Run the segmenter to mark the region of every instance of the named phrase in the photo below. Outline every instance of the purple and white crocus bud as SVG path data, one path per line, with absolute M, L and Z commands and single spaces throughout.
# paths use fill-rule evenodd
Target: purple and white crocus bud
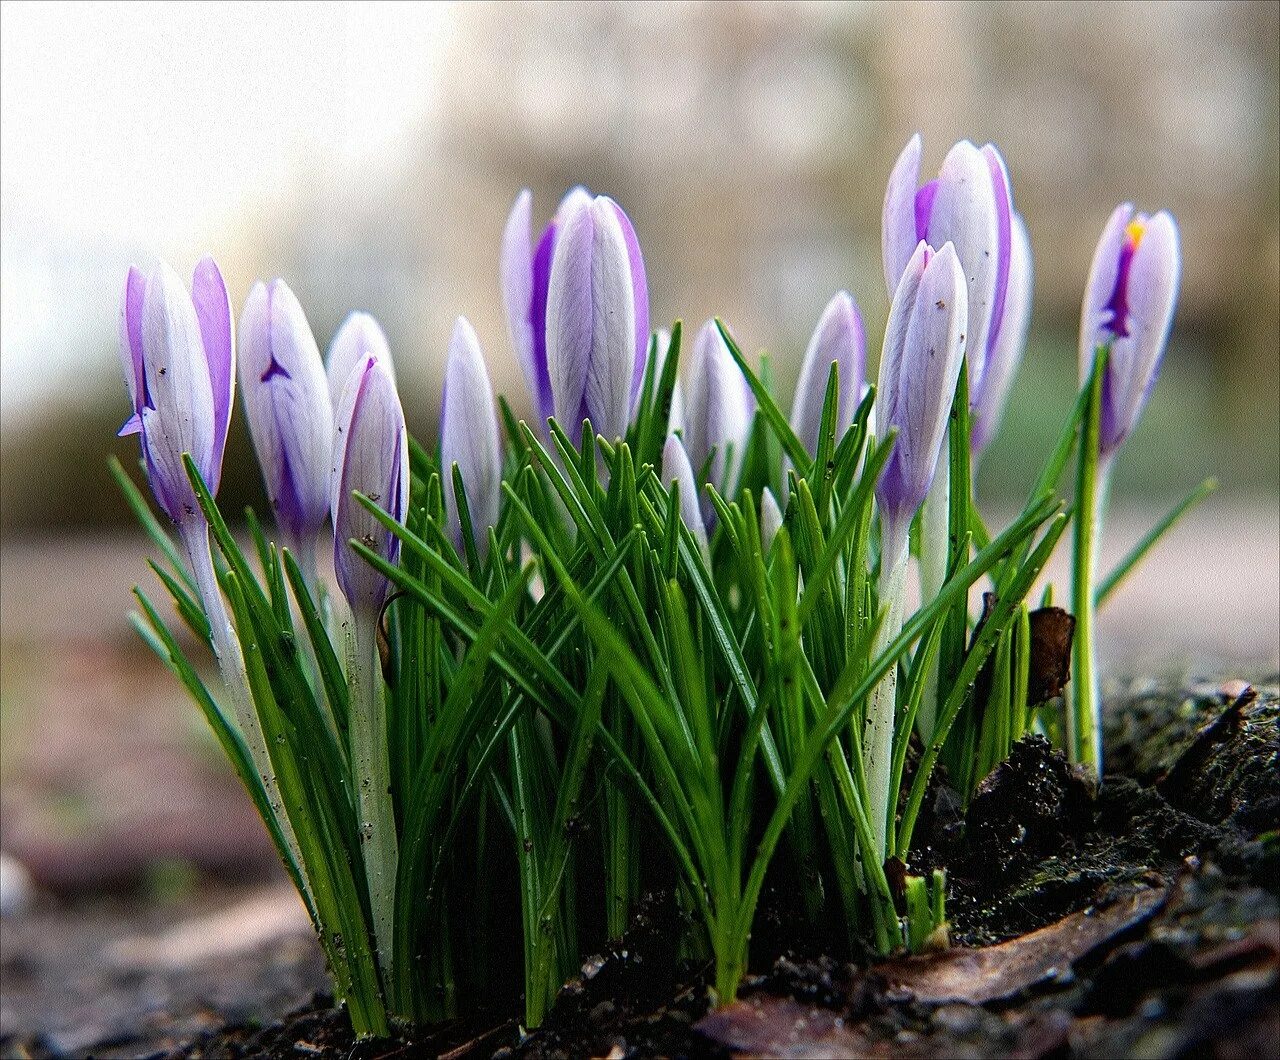
M 1118 449 L 1138 421 L 1157 376 L 1164 353 L 1179 290 L 1181 262 L 1178 228 L 1166 210 L 1149 217 L 1125 202 L 1112 213 L 1094 255 L 1082 309 L 1080 359 L 1082 380 L 1089 377 L 1097 347 L 1107 347 L 1110 351 L 1102 389 L 1100 452 L 1104 460 Z
M 239 364 L 240 384 L 249 428 L 275 518 L 289 544 L 305 556 L 311 553 L 314 539 L 329 514 L 329 475 L 332 457 L 333 409 L 324 364 L 301 304 L 283 279 L 255 283 L 246 301 L 239 324 Z
M 675 482 L 678 488 L 681 519 L 692 533 L 704 556 L 709 556 L 709 548 L 706 528 L 699 502 L 699 491 L 687 451 L 678 436 L 669 434 L 663 448 L 662 475 L 663 482 L 668 484 Z
M 866 389 L 865 371 L 866 347 L 864 328 L 857 305 L 847 292 L 840 291 L 828 303 L 810 340 L 800 372 L 791 414 L 791 425 L 811 456 L 816 454 L 827 383 L 832 362 L 838 366 L 838 397 L 836 411 L 836 444 L 853 423 L 854 415 Z
M 161 262 L 148 278 L 132 266 L 128 274 L 121 312 L 121 356 L 133 411 L 119 435 L 139 434 L 151 489 L 160 507 L 179 526 L 202 519 L 195 494 L 183 465 L 182 454 L 190 454 L 212 494 L 217 492 L 234 393 L 235 363 L 231 310 L 225 283 L 213 259 L 207 256 L 195 268 L 191 294 L 171 267 Z
M 467 504 L 476 537 L 475 544 L 481 558 L 488 552 L 488 529 L 498 522 L 502 469 L 499 430 L 491 382 L 476 333 L 465 317 L 458 317 L 448 349 L 441 413 L 441 465 L 444 475 L 444 495 L 447 523 L 456 548 L 463 549 L 462 530 L 452 479 L 452 467 L 458 467 L 466 493 Z
M 610 440 L 624 435 L 638 398 L 647 356 L 649 325 L 647 285 L 639 244 L 629 220 L 614 200 L 578 189 L 568 195 L 531 258 L 528 275 L 529 311 L 524 316 L 525 278 L 522 216 L 528 213 L 518 200 L 504 240 L 503 262 L 504 294 L 513 341 L 526 372 L 540 417 L 547 411 L 546 392 L 550 394 L 550 409 L 576 445 L 584 418 L 590 419 L 594 431 Z M 539 347 L 536 335 L 543 330 L 546 342 Z M 541 389 L 544 370 L 548 391 Z
M 966 279 L 952 243 L 935 252 L 922 240 L 906 265 L 892 301 L 881 358 L 877 401 L 880 406 L 878 424 L 881 435 L 896 432 L 893 448 L 876 487 L 881 525 L 879 600 L 885 615 L 877 632 L 873 655 L 879 655 L 898 635 L 902 627 L 910 524 L 930 489 L 946 432 L 964 355 L 968 316 Z M 867 708 L 863 741 L 871 823 L 877 857 L 886 857 L 893 816 L 890 782 L 895 717 L 896 671 L 893 667 L 873 689 Z
M 945 433 L 965 348 L 968 315 L 965 277 L 953 246 L 949 243 L 936 253 L 922 240 L 907 264 L 892 303 L 881 358 L 877 398 L 880 409 L 878 425 L 881 436 L 897 431 L 893 448 L 875 492 L 886 527 L 886 548 L 905 550 L 910 522 L 930 489 Z
M 917 133 L 899 156 L 887 184 L 882 221 L 882 246 L 886 285 L 892 297 L 908 262 L 921 240 L 936 248 L 952 242 L 967 282 L 969 333 L 966 342 L 971 407 L 977 407 L 981 399 L 985 367 L 997 343 L 1004 318 L 1012 251 L 1013 209 L 1009 179 L 1003 159 L 991 143 L 980 149 L 965 140 L 950 149 L 936 178 L 918 187 L 923 143 Z
M 1031 248 L 1026 226 L 1020 215 L 1014 213 L 1012 220 L 1012 235 L 1009 274 L 1002 319 L 986 360 L 982 383 L 973 405 L 971 447 L 975 457 L 981 454 L 994 436 L 1002 418 L 1012 383 L 1025 349 L 1032 307 L 1033 267 Z
M 767 556 L 774 540 L 784 521 L 784 515 L 772 491 L 767 486 L 762 489 L 760 500 L 760 533 L 763 553 Z
M 369 356 L 376 357 L 395 383 L 395 370 L 385 333 L 374 317 L 366 312 L 357 311 L 350 313 L 331 341 L 328 352 L 326 369 L 332 405 L 336 409 L 339 404 L 347 382 L 353 370 Z
M 695 337 L 686 378 L 684 410 L 684 444 L 696 475 L 709 466 L 706 479 L 725 495 L 732 495 L 736 487 L 754 409 L 754 398 L 746 379 L 735 361 L 714 321 L 707 321 Z M 710 521 L 715 510 L 707 498 L 703 504 L 704 516 Z
M 334 565 L 340 587 L 356 615 L 376 614 L 386 600 L 388 579 L 352 550 L 349 541 L 357 540 L 393 564 L 398 560 L 400 544 L 352 494 L 358 491 L 401 523 L 405 519 L 409 490 L 409 465 L 405 421 L 396 388 L 388 370 L 377 357 L 370 356 L 352 371 L 336 411 L 330 500 L 335 540 Z

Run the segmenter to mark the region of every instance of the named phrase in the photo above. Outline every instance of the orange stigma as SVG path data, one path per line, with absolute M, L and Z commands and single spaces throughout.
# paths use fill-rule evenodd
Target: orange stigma
M 1146 219 L 1141 217 L 1136 217 L 1129 222 L 1125 229 L 1128 240 L 1135 250 L 1139 245 L 1146 228 Z

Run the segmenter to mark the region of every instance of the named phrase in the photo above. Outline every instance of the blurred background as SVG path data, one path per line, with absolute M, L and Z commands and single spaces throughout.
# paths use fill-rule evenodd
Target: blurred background
M 45 4 L 5 2 L 0 45 L 2 192 L 2 427 L 0 457 L 3 841 L 52 885 L 171 859 L 241 866 L 250 814 L 177 686 L 145 656 L 125 622 L 131 584 L 148 577 L 141 546 L 103 464 L 110 452 L 134 460 L 136 443 L 113 437 L 126 412 L 115 337 L 125 268 L 165 258 L 185 274 L 206 251 L 218 256 L 238 308 L 255 278 L 283 275 L 303 301 L 322 349 L 350 309 L 372 310 L 390 336 L 412 431 L 433 437 L 446 341 L 457 313 L 476 324 L 498 388 L 528 408 L 500 312 L 497 276 L 500 228 L 519 189 L 533 188 L 537 225 L 574 182 L 614 196 L 629 210 L 645 250 L 655 323 L 723 315 L 747 348 L 771 352 L 788 398 L 810 330 L 832 292 L 847 287 L 863 307 L 874 359 L 887 310 L 878 243 L 884 179 L 910 134 L 923 133 L 927 173 L 959 137 L 1000 146 L 1035 249 L 1036 299 L 1032 337 L 1002 433 L 981 467 L 982 502 L 997 513 L 1016 506 L 1065 414 L 1077 382 L 1076 320 L 1093 246 L 1116 202 L 1171 209 L 1182 227 L 1186 277 L 1162 382 L 1120 462 L 1103 565 L 1206 474 L 1218 475 L 1222 490 L 1181 526 L 1101 618 L 1111 672 L 1273 672 L 1280 661 L 1280 162 L 1280 5 L 1273 3 L 1015 3 Z M 242 421 L 236 419 L 223 482 L 226 509 L 262 500 Z

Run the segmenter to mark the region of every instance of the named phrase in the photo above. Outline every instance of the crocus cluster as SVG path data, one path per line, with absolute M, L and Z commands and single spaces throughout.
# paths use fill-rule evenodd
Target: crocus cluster
M 1023 223 L 1014 210 L 1010 182 L 1003 158 L 991 143 L 979 148 L 965 140 L 954 145 L 946 156 L 936 178 L 919 185 L 923 141 L 917 134 L 909 141 L 894 166 L 887 185 L 883 216 L 883 258 L 886 283 L 891 297 L 919 240 L 937 248 L 951 241 L 966 276 L 969 316 L 966 344 L 970 400 L 974 415 L 972 445 L 980 452 L 994 434 L 1026 336 L 1032 278 L 1029 245 Z
M 352 607 L 379 607 L 386 585 L 349 549 L 349 539 L 362 540 L 394 562 L 398 541 L 352 500 L 353 490 L 363 493 L 401 520 L 407 503 L 406 434 L 384 335 L 368 314 L 353 314 L 333 340 L 327 373 L 302 307 L 283 279 L 254 285 L 239 320 L 239 379 L 244 409 L 274 516 L 284 537 L 314 577 L 314 540 L 328 517 L 333 517 L 335 571 Z M 172 270 L 162 263 L 147 280 L 136 268 L 129 271 L 122 309 L 122 356 L 134 412 L 120 433 L 139 433 L 150 483 L 157 502 L 178 527 L 196 526 L 208 542 L 195 493 L 181 460 L 188 453 L 211 493 L 217 493 L 238 368 L 226 286 L 213 260 L 207 257 L 197 266 L 190 295 Z

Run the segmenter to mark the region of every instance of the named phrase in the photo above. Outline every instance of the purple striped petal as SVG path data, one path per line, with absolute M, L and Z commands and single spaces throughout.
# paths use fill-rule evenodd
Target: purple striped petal
M 934 255 L 921 243 L 908 266 L 892 306 L 881 375 L 882 395 L 888 396 L 881 431 L 898 430 L 892 454 L 877 486 L 877 496 L 890 522 L 898 526 L 910 520 L 928 492 L 937 464 L 963 357 L 967 319 L 966 284 L 954 247 L 949 243 Z
M 984 361 L 989 358 L 997 343 L 1003 321 L 1011 264 L 1013 232 L 1013 214 L 1011 192 L 1007 169 L 1002 157 L 994 145 L 987 143 L 981 150 L 989 168 L 997 214 L 997 271 L 991 318 Z
M 212 492 L 216 493 L 219 483 L 228 428 L 234 400 L 236 370 L 231 307 L 227 289 L 219 269 L 212 257 L 204 257 L 194 269 L 191 298 L 200 326 L 214 406 L 214 434 L 209 477 L 206 482 Z
M 462 528 L 452 481 L 452 468 L 456 464 L 462 477 L 479 554 L 483 557 L 488 550 L 488 529 L 497 525 L 500 502 L 502 469 L 499 430 L 491 382 L 475 330 L 464 317 L 458 317 L 448 350 L 441 415 L 441 467 L 445 477 L 444 496 L 448 526 L 456 547 L 462 549 Z
M 1171 325 L 1179 288 L 1181 263 L 1178 231 L 1174 220 L 1165 210 L 1142 222 L 1142 229 L 1135 237 L 1129 268 L 1122 272 L 1118 285 L 1124 283 L 1123 302 L 1129 313 L 1123 325 L 1125 334 L 1117 334 L 1111 346 L 1111 356 L 1105 376 L 1100 451 L 1105 455 L 1115 451 L 1137 424 L 1159 372 Z
M 1079 358 L 1081 384 L 1087 381 L 1092 371 L 1095 351 L 1098 346 L 1108 345 L 1115 336 L 1110 328 L 1113 318 L 1111 306 L 1117 288 L 1121 255 L 1128 238 L 1126 230 L 1134 214 L 1134 206 L 1129 203 L 1121 203 L 1110 215 L 1093 256 L 1082 307 Z
M 547 360 L 555 413 L 565 431 L 576 444 L 581 435 L 581 414 L 584 409 L 587 379 L 591 364 L 594 329 L 592 267 L 595 222 L 590 203 L 581 203 L 557 225 L 547 290 L 546 325 Z
M 1000 267 L 999 260 L 1000 232 L 999 214 L 988 160 L 973 144 L 962 140 L 949 151 L 940 171 L 938 188 L 929 220 L 927 240 L 935 248 L 951 241 L 967 281 L 969 331 L 966 344 L 971 394 L 980 389 Z
M 142 314 L 142 343 L 146 384 L 153 406 L 142 409 L 142 439 L 152 488 L 158 502 L 176 524 L 198 516 L 198 504 L 181 459 L 188 452 L 210 488 L 214 488 L 213 458 L 215 421 L 214 402 L 199 321 L 191 298 L 180 278 L 166 265 L 160 264 L 147 281 Z
M 1033 265 L 1029 239 L 1023 219 L 1015 214 L 1012 219 L 1012 233 L 1008 282 L 996 344 L 990 351 L 980 391 L 975 402 L 971 446 L 974 454 L 980 454 L 992 439 L 1001 420 L 1013 379 L 1024 352 L 1032 307 Z
M 359 311 L 350 313 L 330 343 L 327 360 L 327 376 L 332 404 L 337 407 L 353 370 L 362 365 L 367 357 L 374 356 L 381 362 L 394 383 L 395 371 L 385 332 L 371 314 Z
M 408 502 L 409 470 L 405 424 L 399 398 L 390 373 L 378 358 L 370 356 L 351 373 L 336 418 L 336 423 L 331 501 L 335 536 L 334 566 L 340 588 L 354 612 L 377 613 L 387 598 L 388 583 L 385 577 L 352 550 L 349 541 L 357 539 L 390 563 L 399 561 L 399 539 L 388 531 L 352 495 L 358 490 L 399 522 L 403 522 Z
M 533 250 L 531 238 L 531 192 L 524 188 L 517 197 L 509 214 L 503 233 L 500 255 L 500 275 L 503 303 L 510 340 L 533 401 L 535 418 L 542 423 L 541 382 L 534 351 L 533 298 Z
M 146 284 L 146 276 L 134 266 L 130 266 L 121 303 L 120 322 L 120 350 L 123 372 L 133 410 L 133 414 L 120 431 L 121 435 L 135 433 L 141 429 L 141 412 L 143 407 L 149 404 L 143 358 L 142 331 L 142 318 Z
M 692 533 L 704 557 L 709 555 L 707 533 L 700 506 L 700 496 L 690 459 L 678 436 L 670 435 L 665 442 L 663 451 L 662 474 L 664 484 L 676 483 L 678 487 L 681 519 Z
M 250 432 L 275 518 L 293 547 L 313 539 L 329 514 L 329 477 L 334 429 L 332 401 L 321 356 L 302 307 L 285 282 L 279 279 L 254 285 L 242 311 L 239 328 L 239 365 L 240 387 Z
M 650 328 L 649 300 L 645 267 L 639 242 L 631 222 L 617 202 L 613 203 L 626 245 L 633 291 L 633 303 L 635 319 L 635 358 L 630 393 L 631 416 L 637 411 L 640 388 L 647 364 Z
M 922 152 L 921 138 L 917 132 L 908 142 L 896 161 L 887 183 L 882 215 L 882 249 L 885 278 L 888 292 L 892 296 L 919 240 L 915 208 Z
M 753 409 L 749 386 L 728 349 L 714 321 L 706 321 L 694 340 L 686 381 L 684 444 L 696 474 L 709 464 L 708 479 L 722 494 L 731 495 L 735 492 Z M 708 499 L 703 506 L 709 522 L 714 510 Z
M 816 453 L 828 375 L 833 361 L 838 367 L 837 442 L 849 428 L 865 385 L 865 333 L 857 305 L 847 292 L 841 291 L 832 298 L 824 310 L 812 336 L 803 361 L 791 412 L 791 424 L 811 456 Z

